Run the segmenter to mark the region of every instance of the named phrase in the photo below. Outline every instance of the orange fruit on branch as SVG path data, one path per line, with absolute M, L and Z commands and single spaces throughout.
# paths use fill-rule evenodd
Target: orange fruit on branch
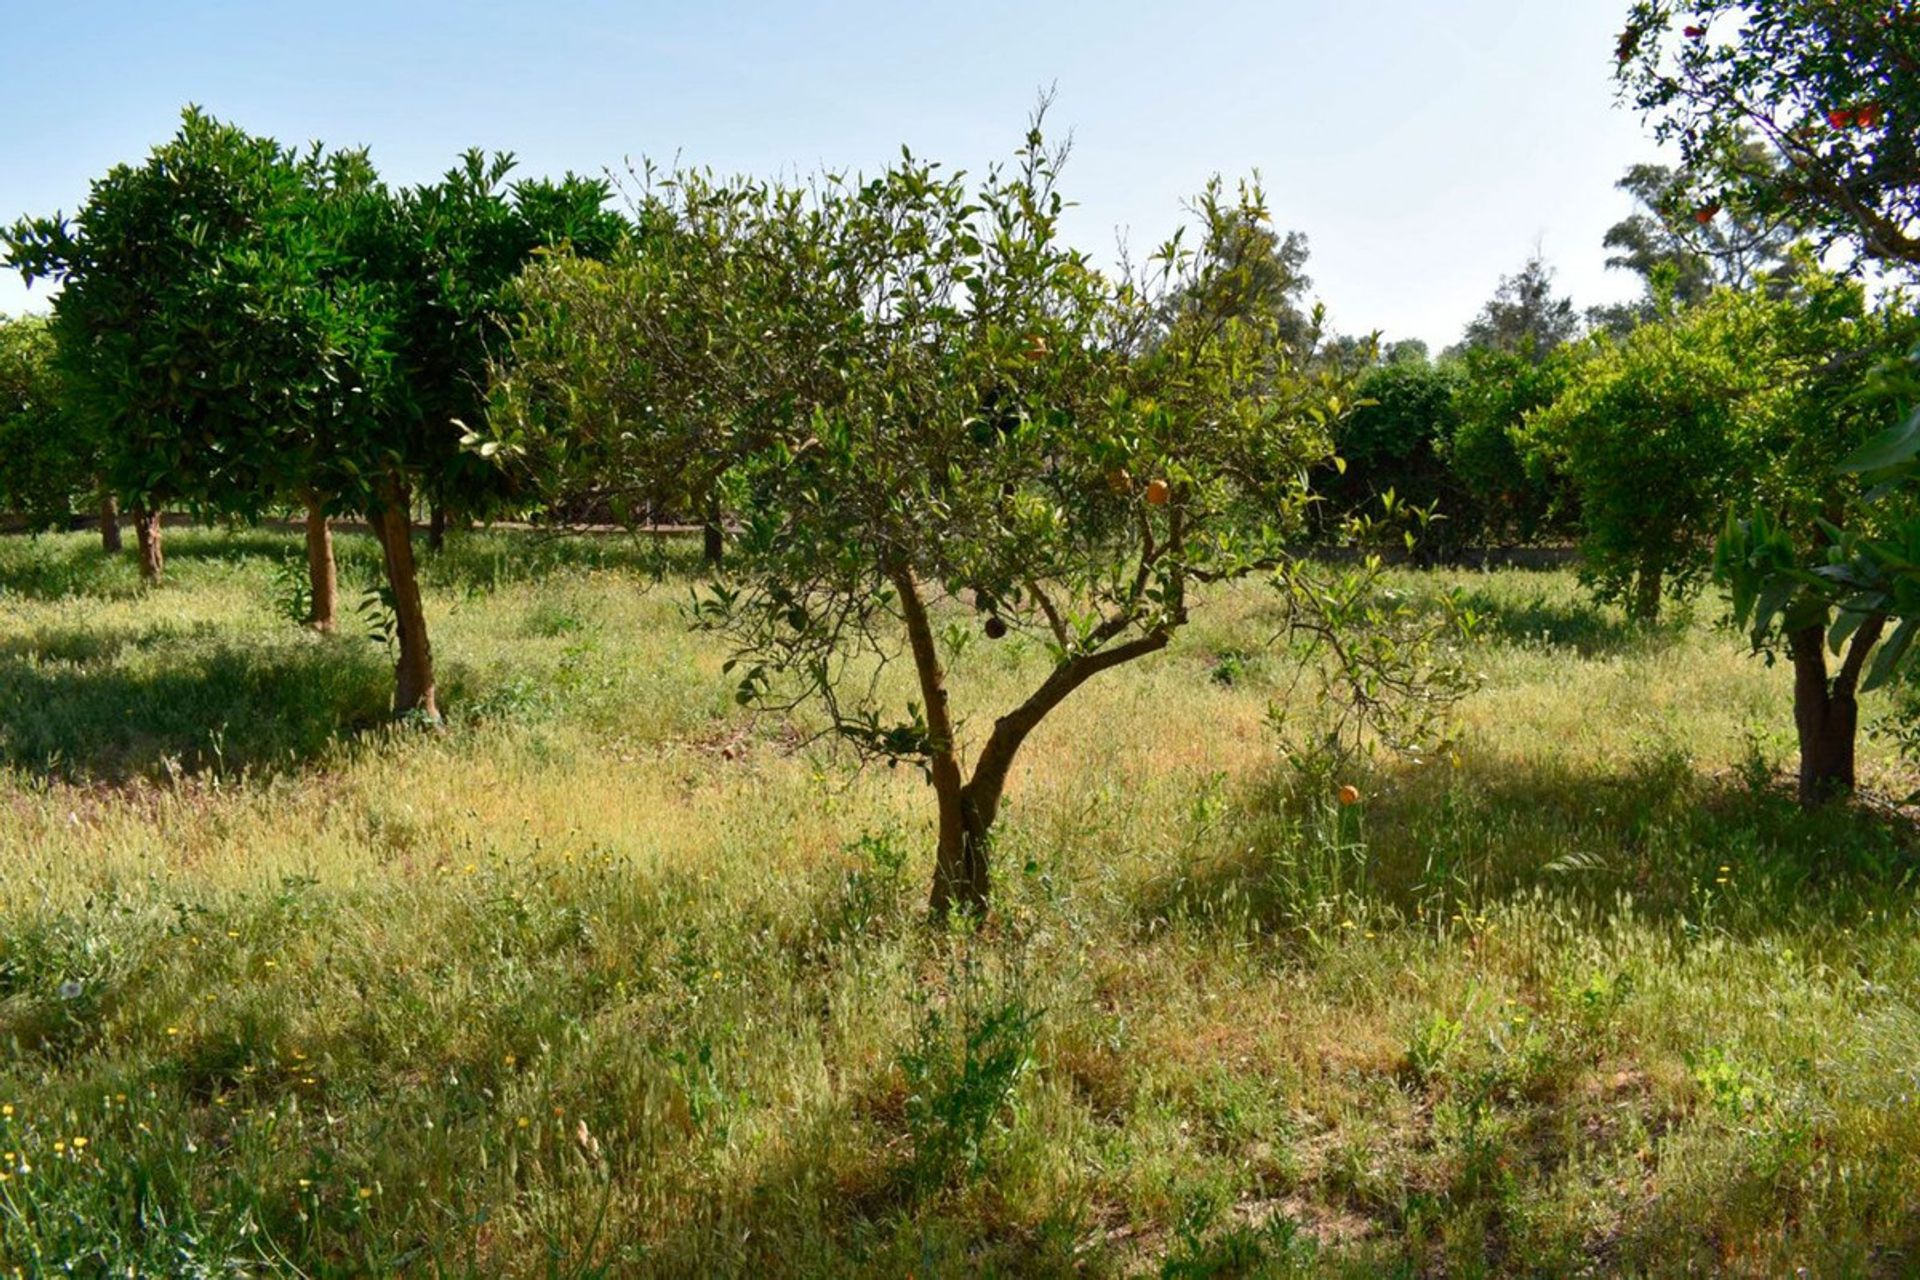
M 1163 479 L 1157 478 L 1149 482 L 1146 490 L 1145 497 L 1148 504 L 1158 506 L 1166 505 L 1170 499 L 1171 493 L 1170 485 Z

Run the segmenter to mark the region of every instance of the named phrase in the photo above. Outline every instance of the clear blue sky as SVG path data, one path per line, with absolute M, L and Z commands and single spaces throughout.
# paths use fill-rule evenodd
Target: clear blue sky
M 1633 294 L 1635 282 L 1605 268 L 1600 236 L 1628 207 L 1611 185 L 1628 163 L 1655 154 L 1636 117 L 1612 104 L 1610 53 L 1626 0 L 1218 0 L 933 4 L 804 0 L 702 4 L 397 0 L 295 4 L 256 0 L 68 0 L 68 4 L 6 5 L 7 50 L 0 94 L 0 218 L 76 207 L 90 178 L 165 138 L 188 101 L 281 140 L 368 145 L 390 181 L 434 177 L 467 145 L 516 151 L 526 172 L 598 171 L 641 155 L 766 174 L 882 164 L 903 142 L 928 157 L 975 169 L 1014 147 L 1038 86 L 1058 85 L 1053 127 L 1072 129 L 1076 145 L 1066 180 L 1076 241 L 1104 258 L 1121 228 L 1144 250 L 1175 226 L 1181 202 L 1214 173 L 1263 172 L 1276 222 L 1310 236 L 1314 287 L 1339 328 L 1450 343 L 1498 281 L 1540 244 L 1581 307 Z M 44 307 L 11 273 L 0 273 L 0 312 Z

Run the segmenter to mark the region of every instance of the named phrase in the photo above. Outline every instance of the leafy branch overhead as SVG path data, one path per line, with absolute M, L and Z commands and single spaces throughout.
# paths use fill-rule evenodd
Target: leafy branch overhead
M 1920 94 L 1920 26 L 1909 4 L 1824 0 L 1778 0 L 1758 6 L 1737 0 L 1641 0 L 1633 6 L 1616 50 L 1621 93 L 1650 118 L 1657 138 L 1677 146 L 1692 213 L 1709 222 L 1724 208 L 1751 224 L 1783 223 L 1811 230 L 1828 245 L 1847 245 L 1858 255 L 1906 272 L 1920 266 Z

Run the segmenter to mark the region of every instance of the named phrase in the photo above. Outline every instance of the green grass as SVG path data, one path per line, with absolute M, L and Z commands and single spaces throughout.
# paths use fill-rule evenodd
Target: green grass
M 1406 574 L 1407 590 L 1462 585 L 1488 618 L 1456 756 L 1345 773 L 1366 799 L 1341 810 L 1325 777 L 1286 762 L 1266 715 L 1293 678 L 1259 589 L 1218 593 L 1170 652 L 1089 684 L 1040 731 L 1016 772 L 998 858 L 998 913 L 976 934 L 934 935 L 921 922 L 931 852 L 930 797 L 911 774 L 853 770 L 780 721 L 735 709 L 717 647 L 682 627 L 691 549 L 611 540 L 460 537 L 425 566 L 450 728 L 437 735 L 384 727 L 388 658 L 354 626 L 323 640 L 284 619 L 289 537 L 171 534 L 168 583 L 148 592 L 82 537 L 0 541 L 0 1102 L 0 1262 L 25 1274 L 1237 1274 L 1910 1273 L 1920 1265 L 1920 943 L 1908 819 L 1887 803 L 1802 815 L 1777 781 L 1792 756 L 1787 682 L 1699 616 L 1646 636 L 1584 603 L 1568 574 Z M 977 639 L 955 657 L 957 706 L 976 728 L 1038 671 L 1039 652 Z M 1914 789 L 1899 761 L 1869 742 L 1865 782 L 1880 795 Z M 347 604 L 374 580 L 370 545 L 341 539 Z

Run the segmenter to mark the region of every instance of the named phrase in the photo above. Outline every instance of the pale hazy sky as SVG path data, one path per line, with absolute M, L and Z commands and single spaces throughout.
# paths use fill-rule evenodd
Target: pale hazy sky
M 1078 205 L 1070 225 L 1075 242 L 1106 258 L 1119 228 L 1142 250 L 1162 240 L 1208 174 L 1263 173 L 1276 223 L 1309 235 L 1314 289 L 1341 330 L 1450 343 L 1497 283 L 1539 244 L 1580 306 L 1632 295 L 1636 281 L 1605 269 L 1601 235 L 1629 206 L 1611 185 L 1628 164 L 1655 154 L 1636 116 L 1613 104 L 1610 55 L 1627 0 L 1298 0 L 934 5 L 824 0 L 713 4 L 338 0 L 323 7 L 258 0 L 69 0 L 61 4 L 0 0 L 6 46 L 0 76 L 0 217 L 74 209 L 92 177 L 167 137 L 186 102 L 283 140 L 367 145 L 391 182 L 435 177 L 466 146 L 516 151 L 526 172 L 601 171 L 642 155 L 764 174 L 883 164 L 904 143 L 926 157 L 973 169 L 1012 151 L 1039 86 L 1058 86 L 1051 126 L 1075 136 L 1064 190 Z M 0 272 L 0 312 L 45 307 L 11 272 Z

